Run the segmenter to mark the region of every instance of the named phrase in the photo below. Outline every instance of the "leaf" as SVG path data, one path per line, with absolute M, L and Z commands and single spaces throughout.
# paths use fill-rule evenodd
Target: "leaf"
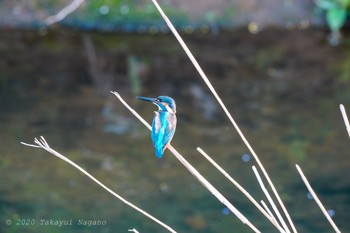
M 350 3 L 350 0 L 340 0 L 341 3 L 344 8 L 349 7 Z
M 338 8 L 332 8 L 328 10 L 326 16 L 327 22 L 329 26 L 332 31 L 338 31 L 344 24 L 346 19 L 347 13 L 347 12 L 345 8 L 336 7 Z

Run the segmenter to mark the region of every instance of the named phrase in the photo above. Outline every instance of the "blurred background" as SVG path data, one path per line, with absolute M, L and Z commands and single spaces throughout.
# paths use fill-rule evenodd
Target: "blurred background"
M 0 232 L 12 233 L 49 232 L 55 233 L 126 232 L 134 227 L 140 232 L 166 232 L 162 228 L 113 197 L 75 169 L 45 151 L 23 146 L 20 141 L 31 143 L 35 137 L 44 136 L 52 148 L 67 156 L 99 179 L 110 188 L 171 226 L 178 232 L 252 232 L 221 204 L 167 151 L 162 159 L 156 159 L 149 132 L 109 91 L 118 91 L 129 104 L 150 122 L 156 109 L 154 105 L 137 100 L 135 96 L 140 95 L 152 97 L 167 95 L 176 99 L 178 124 L 172 144 L 206 177 L 262 232 L 277 232 L 249 201 L 217 172 L 195 149 L 201 147 L 258 200 L 265 199 L 250 167 L 256 163 L 176 40 L 170 32 L 151 1 L 90 0 L 81 2 L 72 13 L 54 23 L 49 19 L 77 0 L 2 0 L 0 6 L 0 194 Z M 347 20 L 349 1 L 269 0 L 208 0 L 202 1 L 164 0 L 159 3 L 177 28 L 265 166 L 277 188 L 299 232 L 334 232 L 308 193 L 295 168 L 295 163 L 299 164 L 330 214 L 341 230 L 350 229 L 349 217 L 350 199 L 350 143 L 339 109 L 341 102 L 350 112 L 350 40 Z M 79 220 L 104 220 L 103 226 L 79 225 Z M 45 225 L 46 220 L 60 220 L 72 223 L 66 226 Z

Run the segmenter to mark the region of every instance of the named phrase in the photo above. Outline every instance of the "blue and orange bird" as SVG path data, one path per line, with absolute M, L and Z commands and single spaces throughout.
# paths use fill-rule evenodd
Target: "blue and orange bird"
M 158 111 L 155 111 L 155 115 L 153 119 L 151 136 L 153 144 L 155 148 L 156 157 L 160 158 L 162 157 L 165 149 L 172 139 L 176 129 L 177 118 L 176 117 L 176 106 L 175 102 L 171 97 L 165 96 L 160 96 L 153 98 L 137 96 L 136 98 L 146 101 L 152 102 L 154 104 L 158 106 Z

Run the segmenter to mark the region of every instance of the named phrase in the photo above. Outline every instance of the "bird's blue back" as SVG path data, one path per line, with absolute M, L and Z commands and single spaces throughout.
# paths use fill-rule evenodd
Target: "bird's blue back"
M 165 145 L 170 142 L 175 132 L 176 126 L 176 115 L 169 112 L 160 110 L 156 112 L 152 123 L 152 131 L 151 136 L 156 152 L 156 156 L 160 159 L 163 155 Z

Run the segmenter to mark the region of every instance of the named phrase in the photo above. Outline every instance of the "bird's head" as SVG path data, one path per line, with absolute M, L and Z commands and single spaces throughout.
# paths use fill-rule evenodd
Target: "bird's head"
M 166 96 L 159 96 L 155 98 L 151 98 L 147 97 L 137 96 L 136 98 L 146 101 L 151 102 L 159 107 L 159 110 L 166 111 L 167 111 L 174 114 L 176 113 L 176 105 L 174 99 L 170 97 Z

